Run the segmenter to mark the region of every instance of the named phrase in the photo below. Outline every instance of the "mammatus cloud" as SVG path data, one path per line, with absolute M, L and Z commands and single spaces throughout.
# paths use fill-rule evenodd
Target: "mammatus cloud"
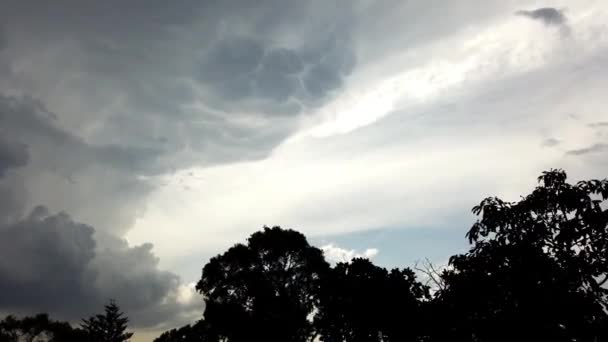
M 348 250 L 337 246 L 333 244 L 328 244 L 321 247 L 325 257 L 329 262 L 337 263 L 338 262 L 348 262 L 355 258 L 364 258 L 371 259 L 376 256 L 379 252 L 379 250 L 375 248 L 369 248 L 362 252 L 358 252 L 354 250 Z
M 62 0 L 47 2 L 5 0 L 0 16 L 0 199 L 0 225 L 17 238 L 22 250 L 48 251 L 47 258 L 23 257 L 24 267 L 34 273 L 39 264 L 57 268 L 63 262 L 78 278 L 69 278 L 59 270 L 55 288 L 65 279 L 92 290 L 80 290 L 93 306 L 107 295 L 124 299 L 142 326 L 177 315 L 176 305 L 188 306 L 193 288 L 176 280 L 175 274 L 159 271 L 149 240 L 162 261 L 191 281 L 197 277 L 205 257 L 246 236 L 251 228 L 271 223 L 301 227 L 316 236 L 387 227 L 452 226 L 454 213 L 463 213 L 482 196 L 498 194 L 519 195 L 544 168 L 562 167 L 585 178 L 588 173 L 605 175 L 602 153 L 566 153 L 606 141 L 566 119 L 572 112 L 581 113 L 581 121 L 605 122 L 606 6 L 599 0 L 558 0 L 555 6 L 568 5 L 568 16 L 553 7 L 512 14 L 529 4 L 525 1 L 453 1 L 437 6 L 424 1 L 295 1 L 265 0 L 250 4 L 244 1 L 132 1 L 118 6 L 113 2 Z M 47 298 L 50 313 L 76 314 L 76 308 Z M 307 135 L 317 125 L 330 127 L 317 137 Z M 366 253 L 348 250 L 336 253 L 341 259 Z M 45 214 L 29 215 L 38 204 L 49 208 Z M 22 284 L 42 284 L 20 272 Z M 555 34 L 556 30 L 573 30 L 568 40 Z M 4 284 L 13 289 L 18 281 L 6 276 Z M 49 239 L 69 252 L 48 247 Z M 26 298 L 28 310 L 42 310 Z M 142 292 L 127 299 L 137 286 Z M 181 177 L 192 170 L 197 176 Z
M 169 322 L 200 309 L 197 295 L 173 273 L 160 271 L 150 243 L 130 247 L 122 238 L 145 210 L 149 192 L 163 186 L 161 177 L 185 168 L 261 159 L 297 129 L 305 109 L 318 107 L 338 92 L 357 63 L 349 28 L 352 24 L 350 10 L 321 1 L 293 3 L 271 0 L 251 6 L 238 1 L 185 1 L 168 6 L 164 1 L 138 1 L 121 5 L 61 0 L 51 6 L 32 2 L 7 0 L 0 15 L 0 194 L 0 229 L 6 249 L 0 249 L 0 259 L 16 261 L 2 266 L 2 293 L 16 292 L 14 298 L 0 299 L 0 311 L 28 312 L 43 311 L 73 319 L 110 298 L 117 299 L 139 327 Z M 35 273 L 43 266 L 47 276 L 57 275 L 47 283 Z M 63 302 L 61 296 L 74 291 L 74 296 Z M 38 295 L 32 294 L 33 288 L 46 286 Z M 50 297 L 52 289 L 63 291 Z
M 428 43 L 405 41 L 417 48 L 367 66 L 358 65 L 346 88 L 335 99 L 311 114 L 320 124 L 314 121 L 277 147 L 265 159 L 185 170 L 167 178 L 167 185 L 150 196 L 149 210 L 128 235 L 131 241 L 143 241 L 153 235 L 157 251 L 171 268 L 182 268 L 185 260 L 196 260 L 206 250 L 219 250 L 244 237 L 252 227 L 275 223 L 302 228 L 307 235 L 316 237 L 374 229 L 442 227 L 446 229 L 467 229 L 453 222 L 467 222 L 469 209 L 483 197 L 496 195 L 514 200 L 533 187 L 538 173 L 553 167 L 564 167 L 574 179 L 604 176 L 606 167 L 580 156 L 565 155 L 566 151 L 588 146 L 597 142 L 586 123 L 605 121 L 603 94 L 607 81 L 600 76 L 607 67 L 605 56 L 608 46 L 605 33 L 605 12 L 598 11 L 596 16 L 585 16 L 587 8 L 581 5 L 569 10 L 569 23 L 573 28 L 571 39 L 564 39 L 551 28 L 533 21 L 514 17 L 512 7 L 488 17 L 488 21 L 473 20 L 464 25 L 472 29 L 460 29 Z M 188 191 L 178 179 L 192 171 L 197 177 L 186 182 Z M 161 242 L 169 239 L 179 242 L 179 250 Z M 313 134 L 315 127 L 330 126 L 322 134 Z M 171 230 L 176 224 L 183 228 L 179 237 Z M 206 232 L 208 238 L 202 241 L 190 238 Z M 579 120 L 572 120 L 572 113 L 578 113 Z
M 2 22 L 0 64 L 10 71 L 10 77 L 0 78 L 0 121 L 9 136 L 17 136 L 31 149 L 32 163 L 21 174 L 28 192 L 28 208 L 42 204 L 54 211 L 68 210 L 75 219 L 92 224 L 97 228 L 123 234 L 145 209 L 145 196 L 160 184 L 154 177 L 185 168 L 261 159 L 297 129 L 303 115 L 324 103 L 340 90 L 357 63 L 351 33 L 353 11 L 322 1 L 288 4 L 282 1 L 270 0 L 253 6 L 234 1 L 186 1 L 168 6 L 162 1 L 135 2 L 117 9 L 114 4 L 86 4 L 70 0 L 61 0 L 51 6 L 9 0 L 0 16 Z M 95 192 L 97 208 L 88 208 L 86 196 Z M 314 23 L 309 22 L 305 17 L 315 17 Z M 65 193 L 60 199 L 52 194 Z M 69 15 L 61 8 L 69 8 Z

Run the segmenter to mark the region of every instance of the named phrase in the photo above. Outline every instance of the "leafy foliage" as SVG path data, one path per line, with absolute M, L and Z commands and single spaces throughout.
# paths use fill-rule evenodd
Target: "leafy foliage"
M 409 269 L 394 269 L 390 271 L 375 265 L 366 259 L 358 258 L 348 263 L 340 263 L 333 268 L 323 283 L 319 312 L 315 320 L 317 326 L 319 330 L 321 341 L 333 342 L 344 341 L 379 341 L 416 341 L 422 334 L 421 307 L 421 300 L 428 297 L 428 288 L 416 281 L 416 277 L 413 271 Z
M 436 286 L 432 295 L 429 287 L 420 283 L 411 269 L 386 269 L 360 258 L 330 267 L 319 249 L 310 245 L 302 233 L 275 227 L 251 234 L 246 244 L 237 244 L 205 265 L 196 289 L 203 294 L 206 304 L 204 318 L 194 324 L 166 331 L 155 342 L 231 342 L 252 341 L 285 342 L 409 342 L 509 342 L 516 341 L 591 342 L 608 341 L 608 189 L 608 180 L 592 180 L 569 184 L 564 170 L 550 170 L 539 177 L 539 185 L 528 195 L 515 202 L 507 202 L 495 197 L 486 198 L 472 210 L 479 217 L 466 236 L 471 246 L 469 252 L 451 257 L 449 267 L 440 272 L 430 264 L 421 270 Z M 83 320 L 82 329 L 74 329 L 67 323 L 53 322 L 45 314 L 19 319 L 10 316 L 0 322 L 0 342 L 35 341 L 73 341 L 116 342 L 128 341 L 133 334 L 126 332 L 128 320 L 113 301 L 105 306 L 105 313 Z
M 35 316 L 18 319 L 12 316 L 8 316 L 4 320 L 0 321 L 0 342 L 40 341 L 56 342 L 80 341 L 84 339 L 84 331 L 72 328 L 69 323 L 50 320 L 47 314 L 39 314 Z
M 318 305 L 319 290 L 322 278 L 330 268 L 320 249 L 310 246 L 303 234 L 290 230 L 284 230 L 278 227 L 271 228 L 265 227 L 263 231 L 255 233 L 248 239 L 247 245 L 237 244 L 226 252 L 211 259 L 203 270 L 203 275 L 196 288 L 204 295 L 206 303 L 205 319 L 216 331 L 219 337 L 226 338 L 230 341 L 247 341 L 256 340 L 290 342 L 309 341 L 314 335 L 314 328 L 309 317 Z
M 124 316 L 117 304 L 113 301 L 109 301 L 111 302 L 105 306 L 105 313 L 93 316 L 88 319 L 83 319 L 83 323 L 81 325 L 87 336 L 88 341 L 93 342 L 118 342 L 129 341 L 133 334 L 129 332 L 126 332 L 129 319 Z
M 205 320 L 202 320 L 192 325 L 188 325 L 178 328 L 169 330 L 165 332 L 155 339 L 155 342 L 205 342 L 218 341 L 218 338 L 211 332 L 207 323 Z
M 452 269 L 443 274 L 445 288 L 437 293 L 434 309 L 441 322 L 442 330 L 434 339 L 441 341 L 513 341 L 521 340 L 586 341 L 608 340 L 608 291 L 605 287 L 608 271 L 608 213 L 602 207 L 608 197 L 608 181 L 586 181 L 571 185 L 566 182 L 566 174 L 561 170 L 552 170 L 539 177 L 539 185 L 532 193 L 516 203 L 509 203 L 496 198 L 487 198 L 472 210 L 480 217 L 466 236 L 473 245 L 469 253 L 452 257 L 450 261 Z

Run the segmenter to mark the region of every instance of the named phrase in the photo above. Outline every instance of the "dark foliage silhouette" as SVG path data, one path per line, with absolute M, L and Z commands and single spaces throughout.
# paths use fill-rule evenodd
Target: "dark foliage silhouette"
M 153 341 L 157 342 L 204 342 L 219 341 L 218 337 L 213 335 L 210 330 L 206 320 L 201 320 L 196 323 L 192 325 L 188 325 L 178 328 L 169 330 L 165 332 L 160 336 Z
M 366 259 L 357 258 L 348 263 L 340 263 L 333 268 L 323 282 L 319 312 L 314 319 L 322 341 L 330 342 L 347 341 L 359 342 L 368 341 L 417 341 L 422 336 L 421 301 L 428 297 L 428 289 L 417 281 L 414 272 L 409 269 L 394 269 L 390 271 L 375 265 Z
M 278 227 L 269 228 L 265 227 L 263 231 L 254 233 L 248 240 L 246 245 L 238 244 L 223 254 L 215 257 L 204 267 L 202 278 L 195 287 L 204 295 L 206 303 L 205 318 L 218 337 L 232 342 L 247 341 L 274 341 L 289 342 L 310 341 L 315 335 L 313 324 L 309 318 L 318 304 L 321 279 L 329 271 L 329 265 L 324 259 L 322 251 L 309 245 L 304 235 L 292 230 L 284 230 Z
M 505 202 L 497 198 L 487 198 L 472 210 L 481 217 L 466 235 L 473 246 L 468 254 L 453 256 L 450 261 L 452 269 L 443 273 L 445 288 L 439 291 L 432 306 L 433 313 L 440 327 L 433 337 L 438 341 L 608 341 L 608 306 L 606 286 L 608 270 L 608 212 L 602 208 L 608 197 L 608 181 L 586 181 L 571 185 L 566 182 L 566 173 L 560 170 L 552 170 L 539 177 L 539 186 L 529 195 L 514 203 Z
M 245 244 L 237 244 L 208 262 L 196 287 L 206 301 L 205 317 L 196 323 L 167 331 L 157 338 L 155 342 L 232 342 L 253 341 L 282 342 L 409 342 L 511 342 L 515 341 L 590 342 L 608 341 L 608 180 L 592 180 L 569 184 L 564 170 L 552 170 L 541 174 L 537 188 L 517 202 L 507 202 L 497 198 L 486 198 L 472 210 L 479 217 L 466 236 L 471 244 L 469 252 L 451 257 L 448 268 L 440 271 L 429 263 L 418 269 L 435 288 L 431 289 L 417 280 L 415 273 L 409 268 L 386 270 L 361 257 L 330 267 L 321 250 L 310 245 L 302 233 L 277 227 L 264 229 L 251 235 Z M 79 330 L 66 323 L 52 321 L 45 314 L 19 319 L 9 316 L 0 322 L 0 342 L 35 341 L 71 341 L 116 342 L 128 341 L 133 334 L 126 332 L 128 320 L 113 301 L 105 306 L 105 313 L 84 320 Z
M 79 329 L 74 329 L 68 322 L 61 322 L 50 320 L 47 314 L 40 314 L 30 317 L 26 317 L 19 319 L 12 316 L 7 316 L 4 320 L 0 321 L 0 342 L 6 342 L 37 341 L 58 342 L 81 341 L 85 340 L 85 335 L 83 331 Z
M 99 314 L 83 320 L 81 326 L 86 334 L 87 341 L 92 342 L 118 342 L 129 341 L 133 334 L 134 333 L 126 332 L 129 320 L 120 310 L 115 301 L 111 301 L 105 306 L 105 310 L 104 314 Z

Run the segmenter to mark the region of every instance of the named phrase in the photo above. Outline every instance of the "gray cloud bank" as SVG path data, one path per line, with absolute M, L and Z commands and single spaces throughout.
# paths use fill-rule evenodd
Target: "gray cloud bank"
M 53 211 L 68 210 L 75 219 L 121 234 L 127 230 L 137 214 L 145 210 L 144 197 L 157 185 L 152 178 L 184 168 L 263 158 L 297 128 L 304 108 L 315 108 L 326 102 L 343 86 L 344 79 L 354 68 L 356 61 L 350 34 L 350 11 L 335 4 L 321 1 L 288 3 L 280 1 L 265 1 L 248 6 L 239 1 L 185 1 L 169 5 L 162 1 L 135 1 L 126 3 L 62 0 L 51 5 L 9 0 L 0 16 L 2 22 L 0 63 L 9 75 L 0 79 L 0 117 L 3 133 L 29 147 L 32 162 L 19 173 L 25 184 L 28 209 L 41 204 Z M 86 197 L 95 193 L 96 208 L 88 208 Z
M 330 99 L 340 88 L 356 62 L 349 32 L 349 11 L 322 1 L 287 3 L 280 1 L 263 1 L 251 7 L 240 1 L 184 1 L 169 4 L 164 1 L 103 2 L 63 0 L 51 3 L 5 0 L 0 15 L 0 235 L 0 313 L 29 313 L 46 311 L 59 318 L 75 320 L 99 310 L 108 299 L 115 298 L 139 328 L 193 320 L 187 315 L 200 314 L 202 303 L 199 298 L 180 297 L 185 286 L 176 274 L 160 270 L 151 245 L 130 246 L 121 238 L 144 210 L 147 195 L 160 185 L 158 177 L 193 165 L 210 165 L 262 158 L 296 129 L 304 108 L 316 108 Z
M 130 246 L 121 238 L 146 209 L 146 197 L 161 185 L 159 178 L 180 169 L 256 160 L 267 156 L 299 127 L 302 116 L 328 103 L 340 92 L 361 61 L 360 55 L 378 59 L 393 51 L 411 50 L 449 32 L 459 30 L 461 24 L 504 12 L 507 17 L 514 12 L 505 2 L 484 6 L 474 1 L 421 7 L 418 2 L 357 2 L 264 0 L 253 2 L 225 0 L 167 2 L 163 0 L 103 1 L 76 0 L 40 1 L 4 0 L 0 20 L 0 199 L 0 312 L 28 313 L 46 311 L 67 319 L 77 319 L 98 309 L 108 298 L 115 298 L 140 327 L 170 323 L 200 309 L 200 301 L 186 302 L 178 300 L 181 281 L 175 274 L 160 270 L 150 244 Z M 564 13 L 551 7 L 517 13 L 549 25 L 566 25 Z M 404 23 L 399 35 L 387 31 L 388 26 Z M 395 126 L 391 137 L 404 136 L 402 126 Z M 570 153 L 582 155 L 597 150 L 597 146 Z M 412 54 L 412 64 L 429 56 Z M 546 145 L 557 145 L 558 141 L 546 141 Z M 443 25 L 428 25 L 441 19 Z
M 203 302 L 182 303 L 178 302 L 176 290 L 180 284 L 179 278 L 171 273 L 158 270 L 157 259 L 152 253 L 150 244 L 130 247 L 122 240 L 110 237 L 103 238 L 104 244 L 100 246 L 95 239 L 95 231 L 92 227 L 74 222 L 66 213 L 50 214 L 44 207 L 37 207 L 26 217 L 12 224 L 0 228 L 0 249 L 3 253 L 0 262 L 0 311 L 15 313 L 27 313 L 39 311 L 48 311 L 63 319 L 76 320 L 98 311 L 109 299 L 116 299 L 128 313 L 136 326 L 150 326 L 172 321 L 181 315 L 200 313 Z

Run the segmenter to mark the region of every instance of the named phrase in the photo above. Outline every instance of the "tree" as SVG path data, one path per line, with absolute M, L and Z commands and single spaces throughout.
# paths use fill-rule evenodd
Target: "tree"
M 126 332 L 128 325 L 128 319 L 120 310 L 115 301 L 111 300 L 105 307 L 105 313 L 93 316 L 88 319 L 83 319 L 81 326 L 90 342 L 118 342 L 129 341 L 133 334 L 134 333 Z
M 602 208 L 608 198 L 608 180 L 583 181 L 573 185 L 566 182 L 566 173 L 561 170 L 552 170 L 539 176 L 539 186 L 529 195 L 514 203 L 505 202 L 497 198 L 487 198 L 472 210 L 480 217 L 467 234 L 472 247 L 468 253 L 450 258 L 451 269 L 443 273 L 444 288 L 438 291 L 432 309 L 440 328 L 434 338 L 439 341 L 516 341 L 520 340 L 575 341 L 587 341 L 592 342 L 608 340 L 608 291 L 605 286 L 608 278 L 608 212 Z
M 315 319 L 320 335 L 320 340 L 326 342 L 365 342 L 418 341 L 423 333 L 421 315 L 422 299 L 428 299 L 428 288 L 416 281 L 416 277 L 413 271 L 409 269 L 394 269 L 390 271 L 375 265 L 366 259 L 357 258 L 348 263 L 339 263 L 330 272 L 323 282 L 319 312 Z
M 37 314 L 39 315 L 18 319 L 12 316 L 7 316 L 4 320 L 0 321 L 0 342 L 6 342 L 35 341 L 40 342 L 44 341 L 51 342 L 59 342 L 78 341 L 83 340 L 84 334 L 82 330 L 73 328 L 69 323 L 50 320 L 47 314 Z
M 214 342 L 219 341 L 217 337 L 213 335 L 206 321 L 205 320 L 201 320 L 192 325 L 189 324 L 179 328 L 168 330 L 155 339 L 154 342 Z
M 214 330 L 218 337 L 231 342 L 250 341 L 289 342 L 312 341 L 316 335 L 310 318 L 318 306 L 319 289 L 323 275 L 328 272 L 329 266 L 324 259 L 322 251 L 309 245 L 304 235 L 292 230 L 285 230 L 278 227 L 264 227 L 263 231 L 252 234 L 248 239 L 246 244 L 237 244 L 224 253 L 213 258 L 204 267 L 202 277 L 195 288 L 202 293 L 206 302 L 205 319 Z

